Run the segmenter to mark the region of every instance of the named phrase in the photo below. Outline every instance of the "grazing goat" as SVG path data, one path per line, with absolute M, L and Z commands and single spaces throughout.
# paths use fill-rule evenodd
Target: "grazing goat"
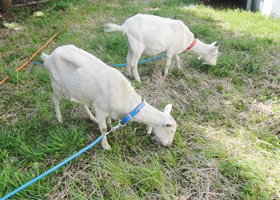
M 89 53 L 72 45 L 67 45 L 56 48 L 50 55 L 42 54 L 40 58 L 44 61 L 44 65 L 49 73 L 54 94 L 53 98 L 57 119 L 61 124 L 62 120 L 59 108 L 59 101 L 62 96 L 68 97 L 69 99 L 82 105 L 91 119 L 96 121 L 103 136 L 102 141 L 102 146 L 105 150 L 111 148 L 107 141 L 105 134 L 107 131 L 106 119 L 119 119 L 132 111 L 141 101 L 141 96 L 137 94 L 129 81 L 117 70 L 107 65 L 97 58 Z M 169 114 L 172 108 L 171 104 L 167 105 L 163 112 L 160 111 L 145 102 L 145 106 L 141 110 L 132 120 L 143 123 L 149 126 L 149 131 L 153 130 L 157 139 L 165 146 L 171 145 L 174 137 L 177 125 L 173 117 Z M 96 120 L 92 115 L 88 107 L 95 109 Z
M 218 47 L 215 46 L 216 41 L 209 45 L 195 39 L 193 34 L 183 22 L 179 20 L 173 20 L 169 18 L 163 18 L 158 16 L 142 14 L 138 14 L 129 18 L 120 26 L 116 24 L 109 23 L 105 25 L 105 32 L 119 31 L 123 32 L 126 37 L 128 45 L 127 64 L 127 74 L 131 77 L 131 70 L 136 81 L 141 82 L 137 68 L 137 64 L 143 52 L 149 55 L 155 55 L 164 52 L 166 52 L 167 59 L 164 73 L 165 77 L 168 73 L 168 70 L 171 64 L 171 59 L 174 55 L 176 59 L 178 68 L 180 68 L 180 60 L 178 54 L 179 54 L 187 50 L 203 59 L 205 64 L 216 65 L 218 51 Z

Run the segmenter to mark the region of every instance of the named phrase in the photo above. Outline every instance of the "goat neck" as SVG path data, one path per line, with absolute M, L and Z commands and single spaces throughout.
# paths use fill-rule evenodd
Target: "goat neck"
M 155 126 L 161 124 L 166 117 L 166 113 L 162 112 L 150 105 L 146 102 L 145 101 L 145 105 L 141 111 L 135 116 L 133 120 L 138 122 L 143 123 L 149 126 Z
M 190 49 L 188 50 L 189 52 L 194 54 L 198 56 L 203 56 L 207 54 L 208 54 L 209 50 L 209 45 L 206 44 L 197 39 L 196 39 L 197 41 L 195 45 Z

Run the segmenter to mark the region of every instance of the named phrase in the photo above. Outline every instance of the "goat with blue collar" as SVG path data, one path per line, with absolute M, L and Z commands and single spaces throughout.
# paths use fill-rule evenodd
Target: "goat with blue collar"
M 170 146 L 174 137 L 177 125 L 170 113 L 172 105 L 168 104 L 162 112 L 142 100 L 140 95 L 136 93 L 130 82 L 117 70 L 107 65 L 91 54 L 73 45 L 67 45 L 56 48 L 50 55 L 42 54 L 40 58 L 44 61 L 44 65 L 49 73 L 54 94 L 53 98 L 57 119 L 61 124 L 62 118 L 59 107 L 59 101 L 62 96 L 67 96 L 70 100 L 82 105 L 90 119 L 97 122 L 100 130 L 104 137 L 102 139 L 102 147 L 105 149 L 110 149 L 106 136 L 107 128 L 106 119 L 118 119 L 123 118 L 122 123 L 125 123 L 129 120 L 140 122 L 149 126 L 149 132 L 153 130 L 158 141 L 165 146 Z M 95 109 L 96 119 L 90 111 L 89 107 Z

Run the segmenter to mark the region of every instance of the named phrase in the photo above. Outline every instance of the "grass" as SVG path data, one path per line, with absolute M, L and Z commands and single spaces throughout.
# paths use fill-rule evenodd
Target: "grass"
M 173 104 L 172 114 L 177 121 L 178 127 L 172 147 L 167 150 L 155 143 L 151 137 L 147 135 L 145 125 L 133 122 L 108 136 L 108 140 L 112 147 L 112 151 L 104 151 L 99 144 L 68 164 L 15 195 L 10 199 L 209 199 L 280 199 L 279 165 L 280 161 L 280 86 L 279 54 L 280 40 L 280 19 L 266 18 L 259 13 L 253 13 L 237 9 L 215 9 L 198 4 L 195 0 L 165 1 L 133 1 L 115 0 L 101 1 L 89 7 L 87 1 L 59 0 L 34 7 L 18 8 L 8 11 L 1 23 L 0 48 L 0 80 L 9 74 L 9 79 L 0 89 L 0 198 L 4 195 L 60 162 L 93 141 L 100 135 L 97 124 L 87 120 L 77 105 L 68 101 L 61 101 L 61 110 L 64 121 L 61 125 L 56 120 L 49 77 L 46 70 L 40 66 L 29 65 L 17 74 L 14 70 L 22 64 L 56 32 L 72 19 L 87 8 L 87 12 L 55 38 L 43 52 L 50 53 L 57 47 L 66 44 L 74 44 L 93 54 L 108 64 L 125 62 L 127 47 L 123 33 L 104 33 L 103 26 L 106 22 L 123 23 L 125 19 L 137 13 L 148 13 L 182 20 L 199 39 L 207 43 L 215 41 L 219 44 L 220 55 L 216 67 L 204 66 L 195 56 L 185 53 L 181 55 L 183 70 L 174 68 L 164 80 L 162 76 L 163 59 L 138 66 L 143 83 L 132 82 L 137 91 L 151 104 L 161 110 L 168 102 Z M 34 60 L 40 62 L 39 55 Z M 125 72 L 124 68 L 119 68 L 120 72 Z M 142 59 L 150 57 L 143 54 Z

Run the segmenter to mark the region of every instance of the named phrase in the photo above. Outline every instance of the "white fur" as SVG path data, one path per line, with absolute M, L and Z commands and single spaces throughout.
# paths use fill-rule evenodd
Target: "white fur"
M 53 98 L 55 107 L 56 115 L 59 122 L 62 122 L 59 106 L 59 101 L 63 95 L 69 98 L 69 99 L 82 105 L 91 119 L 97 121 L 100 130 L 104 136 L 102 140 L 102 146 L 105 150 L 111 148 L 107 141 L 105 134 L 107 131 L 106 118 L 120 119 L 133 110 L 141 101 L 141 96 L 137 94 L 129 81 L 117 70 L 107 65 L 97 58 L 83 50 L 71 45 L 66 45 L 56 48 L 52 54 L 48 55 L 42 53 L 41 58 L 49 73 L 54 94 Z M 168 146 L 172 143 L 177 126 L 175 121 L 170 114 L 171 108 L 169 104 L 163 113 L 145 102 L 145 107 L 131 120 L 143 123 L 151 127 L 154 131 L 155 135 L 162 145 Z M 88 107 L 94 108 L 96 115 L 96 120 L 91 114 Z
M 142 14 L 138 14 L 129 18 L 120 26 L 115 24 L 109 23 L 105 25 L 105 32 L 120 31 L 124 33 L 128 42 L 127 69 L 128 76 L 131 76 L 131 70 L 136 81 L 141 82 L 137 68 L 137 64 L 143 52 L 150 55 L 160 54 L 158 53 L 166 52 L 167 58 L 164 75 L 168 75 L 168 70 L 171 64 L 171 59 L 174 55 L 176 59 L 178 68 L 180 68 L 180 59 L 178 55 L 188 48 L 194 39 L 194 35 L 182 21 L 168 18 L 163 18 L 158 16 Z M 216 63 L 218 52 L 218 47 L 216 47 L 212 44 L 208 45 L 200 41 L 198 41 L 190 51 L 203 59 L 205 64 L 216 65 Z

